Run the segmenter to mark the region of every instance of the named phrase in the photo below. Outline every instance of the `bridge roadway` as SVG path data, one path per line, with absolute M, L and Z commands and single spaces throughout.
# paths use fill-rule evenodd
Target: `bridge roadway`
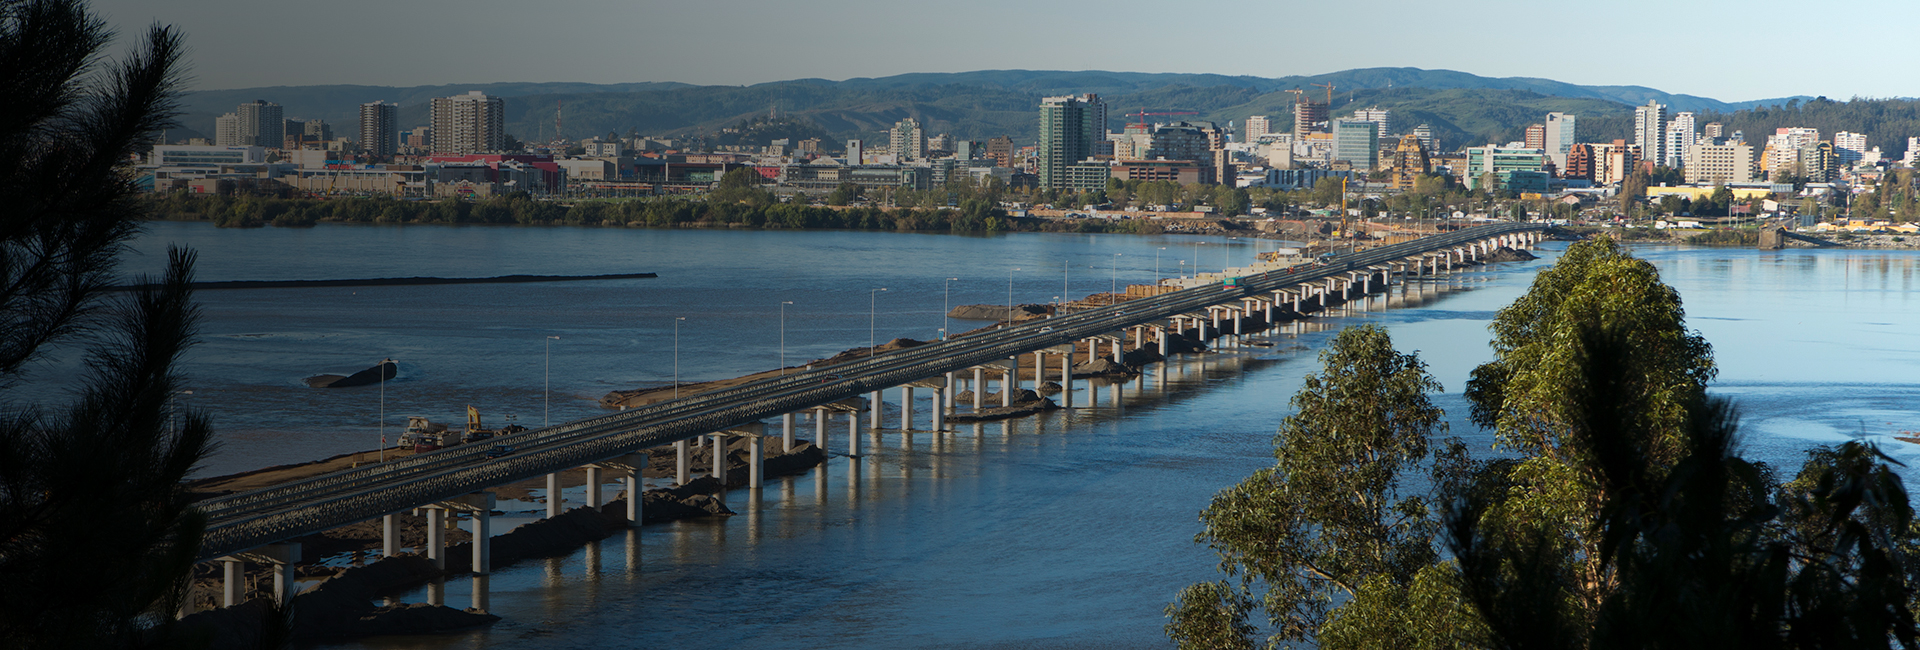
M 1544 224 L 1497 223 L 1336 256 L 1328 264 L 1241 277 L 1238 286 L 1208 285 L 873 356 L 860 360 L 606 415 L 494 438 L 491 442 L 513 446 L 517 452 L 497 458 L 485 457 L 492 444 L 464 445 L 207 501 L 197 504 L 209 519 L 198 559 L 209 560 L 265 545 L 447 500 L 495 486 L 527 480 L 756 421 L 1055 346 L 1294 286 L 1340 276 L 1375 265 L 1460 247 L 1486 239 L 1546 229 Z

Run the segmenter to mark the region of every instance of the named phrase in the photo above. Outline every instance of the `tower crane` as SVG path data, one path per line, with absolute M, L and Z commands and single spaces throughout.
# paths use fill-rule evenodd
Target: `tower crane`
M 1136 123 L 1136 126 L 1144 127 L 1146 123 L 1145 117 L 1150 116 L 1194 115 L 1200 114 L 1192 111 L 1176 112 L 1147 112 L 1144 111 L 1140 112 L 1126 114 L 1127 117 L 1141 117 L 1140 122 Z
M 1296 103 L 1304 103 L 1307 101 L 1304 96 L 1306 91 L 1301 90 L 1296 88 L 1297 89 L 1289 89 L 1283 92 L 1291 93 L 1296 95 Z
M 1327 105 L 1331 111 L 1331 95 L 1336 85 L 1328 83 L 1330 84 L 1308 84 L 1317 87 L 1321 87 L 1326 89 L 1327 99 L 1326 105 Z

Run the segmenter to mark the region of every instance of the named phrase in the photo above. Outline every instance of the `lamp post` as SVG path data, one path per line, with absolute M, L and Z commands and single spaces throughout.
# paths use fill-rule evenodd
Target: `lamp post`
M 1165 247 L 1160 247 L 1156 249 L 1155 258 L 1155 281 L 1157 286 L 1161 280 L 1160 265 L 1160 260 L 1161 252 L 1168 249 Z
M 784 342 L 785 321 L 784 316 L 785 306 L 795 304 L 791 301 L 782 301 L 780 304 L 780 360 L 779 358 L 780 375 L 784 376 L 785 367 Z
M 959 280 L 957 278 L 946 278 L 944 283 L 943 298 L 943 323 L 941 341 L 947 340 L 951 325 L 949 316 L 950 310 L 950 282 Z
M 1224 258 L 1223 275 L 1229 272 L 1231 268 L 1231 257 L 1232 245 L 1231 243 L 1223 245 L 1224 253 Z M 1229 239 L 1233 241 L 1238 241 L 1239 237 L 1230 237 Z
M 560 336 L 546 336 L 545 345 L 546 349 L 545 374 L 543 393 L 543 427 L 550 426 L 550 391 L 551 359 L 551 340 L 558 340 Z M 384 376 L 384 367 L 381 374 Z
M 1116 252 L 1110 260 L 1110 283 L 1109 302 L 1110 306 L 1117 303 L 1117 260 L 1122 254 Z
M 1009 270 L 1008 297 L 1007 325 L 1011 326 L 1014 319 L 1013 284 L 1014 272 L 1022 270 L 1016 267 Z
M 1186 263 L 1185 259 L 1179 261 L 1181 269 L 1180 277 L 1184 279 L 1184 278 L 1188 277 L 1185 272 Z
M 673 399 L 677 400 L 679 397 L 680 375 L 679 370 L 679 331 L 680 323 L 687 319 L 684 317 L 676 317 L 674 324 L 674 339 L 673 362 L 674 371 L 673 392 Z
M 886 288 L 870 289 L 870 336 L 869 357 L 872 358 L 875 353 L 876 342 L 875 339 L 877 308 L 877 293 L 889 290 Z

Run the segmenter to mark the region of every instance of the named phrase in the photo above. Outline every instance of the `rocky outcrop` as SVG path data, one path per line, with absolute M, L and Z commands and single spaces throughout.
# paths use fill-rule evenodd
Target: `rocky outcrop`
M 1050 313 L 1051 309 L 1048 305 L 1026 304 L 1017 305 L 1010 310 L 1007 305 L 994 305 L 977 304 L 953 307 L 947 314 L 950 318 L 969 320 L 1002 321 L 1007 320 L 1024 320 L 1044 316 Z
M 1499 247 L 1482 261 L 1489 263 L 1529 261 L 1539 258 L 1526 250 L 1505 247 Z
M 345 376 L 330 374 L 324 374 L 308 377 L 304 381 L 309 387 L 320 388 L 340 388 L 373 385 L 385 380 L 390 381 L 397 375 L 397 363 L 388 358 L 373 367 Z
M 1130 378 L 1140 374 L 1137 370 L 1123 363 L 1115 362 L 1108 358 L 1102 357 L 1089 362 L 1078 363 L 1072 366 L 1072 378 Z

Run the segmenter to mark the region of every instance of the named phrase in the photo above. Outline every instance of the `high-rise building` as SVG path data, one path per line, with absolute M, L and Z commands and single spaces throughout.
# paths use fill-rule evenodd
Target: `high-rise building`
M 1842 165 L 1848 165 L 1861 160 L 1867 151 L 1867 138 L 1864 134 L 1841 131 L 1834 134 L 1832 142 L 1832 147 L 1838 163 Z
M 238 114 L 234 113 L 228 113 L 216 118 L 215 127 L 215 146 L 253 146 L 252 143 L 241 142 Z
M 1391 132 L 1391 111 L 1387 109 L 1381 109 L 1376 106 L 1354 111 L 1353 120 L 1372 122 L 1377 125 L 1376 135 L 1381 138 L 1387 137 Z
M 1568 161 L 1567 157 L 1576 141 L 1576 115 L 1568 113 L 1551 112 L 1546 115 L 1544 124 L 1544 148 L 1550 160 L 1554 162 L 1556 168 L 1566 171 Z
M 447 154 L 496 152 L 505 149 L 504 112 L 504 101 L 501 97 L 489 96 L 480 91 L 470 91 L 464 95 L 432 99 L 431 106 L 433 152 Z
M 1414 127 L 1411 134 L 1419 138 L 1424 149 L 1430 153 L 1436 151 L 1436 142 L 1431 125 L 1422 123 Z
M 1210 163 L 1211 153 L 1215 148 L 1207 123 L 1177 122 L 1169 124 L 1156 124 L 1151 129 L 1147 148 L 1142 152 L 1138 152 L 1141 159 L 1183 160 Z
M 856 166 L 864 163 L 864 144 L 863 140 L 857 139 L 849 139 L 846 145 L 847 157 L 847 164 Z
M 1378 162 L 1379 140 L 1379 124 L 1368 120 L 1334 120 L 1333 125 L 1334 146 L 1333 151 L 1333 161 L 1348 161 L 1355 171 L 1371 171 L 1376 168 Z
M 1541 123 L 1535 123 L 1526 127 L 1523 143 L 1526 148 L 1546 150 L 1546 132 L 1545 125 Z
M 1249 142 L 1257 142 L 1261 137 L 1271 132 L 1271 125 L 1269 117 L 1264 115 L 1249 116 L 1245 121 L 1244 130 L 1244 141 Z
M 1038 145 L 1039 185 L 1045 188 L 1063 189 L 1068 187 L 1067 166 L 1078 163 L 1094 155 L 1099 148 L 1096 143 L 1105 141 L 1105 125 L 1106 107 L 1095 94 L 1081 96 L 1044 97 L 1040 105 L 1039 141 Z
M 1568 179 L 1580 179 L 1590 181 L 1594 180 L 1596 155 L 1594 145 L 1588 144 L 1574 144 L 1566 154 L 1566 164 L 1563 168 L 1562 177 Z
M 1399 137 L 1391 163 L 1390 188 L 1403 191 L 1412 190 L 1416 179 L 1431 172 L 1428 154 L 1417 136 L 1410 134 Z
M 1724 137 L 1724 125 L 1717 122 L 1709 122 L 1703 126 L 1703 137 L 1710 139 L 1715 139 Z
M 1593 151 L 1592 181 L 1598 185 L 1608 185 L 1622 182 L 1633 172 L 1639 161 L 1643 159 L 1642 152 L 1638 144 L 1628 144 L 1624 139 L 1617 139 L 1609 144 L 1595 144 L 1589 145 Z
M 1464 176 L 1468 189 L 1476 189 L 1480 187 L 1484 176 L 1491 174 L 1496 177 L 1504 176 L 1510 171 L 1541 172 L 1548 160 L 1542 150 L 1525 148 L 1513 149 L 1496 146 L 1468 147 Z
M 1293 133 L 1296 142 L 1305 141 L 1308 134 L 1321 131 L 1320 125 L 1328 121 L 1328 106 L 1308 100 L 1304 96 L 1293 106 L 1293 114 L 1294 122 Z
M 910 117 L 897 121 L 889 132 L 890 152 L 894 154 L 897 161 L 902 163 L 912 160 L 918 160 L 927 158 L 928 140 L 925 131 L 917 121 Z
M 1009 168 L 1013 166 L 1014 149 L 1011 137 L 1007 136 L 989 138 L 986 147 L 987 157 L 995 160 L 996 166 Z
M 397 104 L 391 104 L 380 100 L 360 105 L 359 122 L 359 137 L 361 149 L 370 155 L 379 158 L 387 158 L 393 156 L 397 149 Z
M 303 134 L 306 139 L 311 139 L 323 142 L 332 140 L 334 139 L 331 125 L 320 119 L 307 120 L 303 125 Z
M 1663 158 L 1661 164 L 1670 167 L 1679 167 L 1683 165 L 1687 147 L 1692 146 L 1697 140 L 1694 113 L 1682 111 L 1676 114 L 1667 124 L 1663 146 Z
M 1686 182 L 1693 184 L 1719 184 L 1752 182 L 1754 175 L 1754 164 L 1751 146 L 1743 143 L 1723 144 L 1697 143 L 1686 149 L 1687 154 L 1683 166 Z
M 278 149 L 283 147 L 286 131 L 282 108 L 280 105 L 261 100 L 238 105 L 236 112 L 239 144 Z
M 1649 99 L 1647 105 L 1636 107 L 1634 121 L 1634 144 L 1640 148 L 1641 160 L 1664 161 L 1665 130 L 1667 119 L 1666 106 Z

